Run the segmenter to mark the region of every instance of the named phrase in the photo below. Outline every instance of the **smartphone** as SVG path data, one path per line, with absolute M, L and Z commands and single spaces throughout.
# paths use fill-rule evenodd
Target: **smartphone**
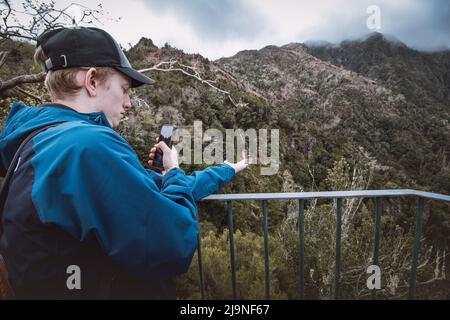
M 159 142 L 164 141 L 170 149 L 171 147 L 172 149 L 172 143 L 173 145 L 172 138 L 174 133 L 176 129 L 176 127 L 172 125 L 163 125 L 161 129 L 160 135 L 158 141 Z M 156 171 L 160 172 L 164 170 L 163 161 L 163 154 L 161 150 L 157 149 L 153 163 L 152 169 Z

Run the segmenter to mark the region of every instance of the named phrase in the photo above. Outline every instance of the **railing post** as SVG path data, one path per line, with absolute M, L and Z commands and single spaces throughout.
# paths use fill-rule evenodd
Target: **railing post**
M 232 203 L 229 199 L 227 202 L 227 217 L 229 230 L 230 248 L 230 254 L 231 262 L 230 260 L 231 265 L 232 279 L 233 299 L 237 299 L 236 280 L 235 260 L 234 247 L 234 229 L 233 224 L 232 207 Z
M 198 228 L 198 246 L 197 251 L 198 257 L 199 273 L 200 279 L 201 299 L 204 300 L 205 298 L 205 291 L 204 276 L 202 262 L 201 243 L 200 235 L 200 231 Z
M 335 260 L 336 258 L 335 265 L 336 268 L 335 273 L 335 284 L 334 299 L 339 299 L 339 295 L 340 273 L 340 268 L 341 248 L 341 244 L 342 214 L 342 198 L 337 198 L 336 219 L 336 253 Z
M 417 214 L 416 216 L 415 233 L 414 245 L 412 261 L 412 265 L 409 284 L 409 298 L 410 300 L 414 299 L 415 295 L 415 287 L 417 267 L 419 255 L 420 245 L 420 240 L 422 232 L 423 215 L 424 207 L 424 198 L 419 197 L 419 202 Z
M 268 300 L 270 299 L 270 289 L 269 268 L 269 255 L 268 234 L 268 214 L 267 201 L 263 199 L 262 203 L 263 211 L 263 220 L 264 242 L 264 249 L 265 271 L 265 299 Z
M 303 300 L 304 298 L 304 199 L 299 199 L 299 217 L 298 221 L 299 235 L 299 281 L 300 281 L 299 285 L 300 299 Z
M 379 246 L 380 241 L 381 225 L 382 202 L 382 198 L 378 197 L 376 199 L 376 207 L 375 228 L 374 249 L 373 257 L 373 261 L 372 264 L 378 266 Z M 372 289 L 371 296 L 372 299 L 376 299 L 376 289 Z

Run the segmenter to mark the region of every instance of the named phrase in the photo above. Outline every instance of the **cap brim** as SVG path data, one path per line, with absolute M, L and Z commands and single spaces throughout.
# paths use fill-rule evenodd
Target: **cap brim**
M 121 67 L 114 67 L 118 70 L 126 75 L 131 78 L 132 82 L 132 84 L 131 84 L 133 88 L 136 87 L 146 84 L 154 84 L 156 81 L 135 70 L 131 68 Z

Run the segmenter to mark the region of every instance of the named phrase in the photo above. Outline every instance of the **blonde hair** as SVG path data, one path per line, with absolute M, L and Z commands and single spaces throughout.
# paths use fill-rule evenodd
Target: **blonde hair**
M 75 67 L 73 68 L 62 69 L 53 71 L 51 69 L 47 74 L 44 83 L 48 90 L 53 101 L 54 99 L 62 99 L 75 96 L 83 87 L 76 79 L 78 71 L 90 69 L 87 67 Z M 105 83 L 109 77 L 119 72 L 110 67 L 95 67 L 97 71 L 95 76 L 100 85 Z M 34 56 L 34 61 L 45 71 L 45 61 L 47 58 L 40 45 L 36 50 Z

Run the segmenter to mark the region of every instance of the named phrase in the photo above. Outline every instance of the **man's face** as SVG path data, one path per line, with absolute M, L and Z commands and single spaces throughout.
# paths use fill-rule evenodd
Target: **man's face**
M 111 76 L 110 76 L 104 84 L 100 86 L 97 92 L 98 106 L 98 110 L 103 112 L 107 118 L 112 128 L 119 126 L 120 120 L 124 117 L 125 111 L 131 107 L 129 92 L 131 85 L 131 79 L 120 73 L 115 73 Z

